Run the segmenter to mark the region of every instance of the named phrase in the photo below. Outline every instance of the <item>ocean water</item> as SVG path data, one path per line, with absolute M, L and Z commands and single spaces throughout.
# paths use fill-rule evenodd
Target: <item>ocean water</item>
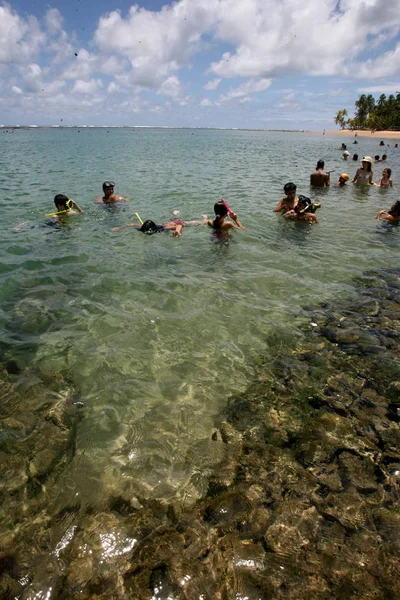
M 274 353 L 268 341 L 277 339 L 282 346 L 296 344 L 301 328 L 312 325 L 306 309 L 353 292 L 353 279 L 371 267 L 388 267 L 398 265 L 400 229 L 385 228 L 375 220 L 376 213 L 399 199 L 400 155 L 390 139 L 386 151 L 394 185 L 392 189 L 344 187 L 310 191 L 308 181 L 318 159 L 323 158 L 334 182 L 342 170 L 353 176 L 359 163 L 341 161 L 340 142 L 345 141 L 360 156 L 382 154 L 378 139 L 360 139 L 356 147 L 350 137 L 280 132 L 153 129 L 24 129 L 10 133 L 0 132 L 2 233 L 0 244 L 1 338 L 20 368 L 29 367 L 49 376 L 59 372 L 77 388 L 84 415 L 76 433 L 75 454 L 53 497 L 62 507 L 78 496 L 83 504 L 99 503 L 109 493 L 117 493 L 129 478 L 143 496 L 165 500 L 177 497 L 195 500 L 203 492 L 201 478 L 218 459 L 206 445 L 228 398 L 246 389 L 256 379 L 255 366 L 261 355 L 265 360 Z M 171 217 L 174 210 L 181 210 L 180 218 L 191 220 L 213 211 L 213 204 L 222 196 L 237 213 L 247 230 L 235 232 L 230 240 L 216 243 L 205 226 L 185 228 L 180 240 L 165 234 L 145 236 L 129 227 L 113 234 L 113 227 L 136 221 L 134 213 L 161 223 Z M 297 182 L 298 192 L 321 201 L 318 225 L 288 222 L 272 212 L 287 181 Z M 86 213 L 70 217 L 66 226 L 50 227 L 44 213 L 54 210 L 53 196 L 61 192 L 76 200 Z M 128 203 L 113 208 L 95 205 L 103 180 L 115 180 L 116 192 L 130 198 Z M 383 165 L 374 168 L 374 180 L 378 182 Z M 197 489 L 190 483 L 193 473 L 199 473 Z

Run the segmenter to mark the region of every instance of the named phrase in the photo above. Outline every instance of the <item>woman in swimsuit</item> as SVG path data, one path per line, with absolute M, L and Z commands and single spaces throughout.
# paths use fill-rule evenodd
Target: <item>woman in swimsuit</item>
M 366 185 L 368 184 L 373 185 L 373 173 L 372 168 L 374 163 L 370 156 L 365 156 L 361 159 L 362 167 L 358 169 L 352 181 L 354 183 L 357 185 Z
M 380 187 L 392 187 L 391 173 L 391 169 L 389 168 L 385 168 L 382 173 L 382 175 L 378 184 L 374 184 Z
M 225 203 L 219 202 L 214 205 L 215 219 L 211 221 L 210 219 L 208 222 L 208 226 L 212 228 L 216 234 L 227 233 L 229 229 L 246 229 L 240 222 L 237 216 L 234 212 L 230 211 L 229 215 L 235 223 L 229 221 L 225 223 L 225 220 L 228 215 L 228 209 Z

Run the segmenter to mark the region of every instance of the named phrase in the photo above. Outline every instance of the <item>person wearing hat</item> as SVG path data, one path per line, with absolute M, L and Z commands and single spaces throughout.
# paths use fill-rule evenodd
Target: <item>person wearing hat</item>
M 336 185 L 340 187 L 344 187 L 349 179 L 349 175 L 347 173 L 343 173 L 341 174 L 340 175 L 338 181 Z
M 318 160 L 315 171 L 310 175 L 310 186 L 317 187 L 330 187 L 330 174 L 324 171 L 324 164 L 325 164 L 323 160 Z
M 372 168 L 374 165 L 372 158 L 369 156 L 364 156 L 360 161 L 362 165 L 357 171 L 352 181 L 354 183 L 357 185 L 368 185 L 366 184 L 374 185 L 373 180 L 373 173 Z
M 123 200 L 128 201 L 125 197 L 118 195 L 114 193 L 115 183 L 112 181 L 105 181 L 102 186 L 103 192 L 103 197 L 99 197 L 96 199 L 96 203 L 111 204 L 115 202 Z
M 346 150 L 346 151 L 343 152 L 342 157 L 343 160 L 348 160 L 349 156 L 350 156 L 350 152 Z

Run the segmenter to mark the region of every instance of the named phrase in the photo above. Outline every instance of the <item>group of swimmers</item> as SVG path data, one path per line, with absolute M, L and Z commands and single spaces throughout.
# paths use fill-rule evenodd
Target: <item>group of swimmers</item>
M 297 197 L 296 192 L 296 186 L 293 182 L 289 182 L 284 187 L 285 197 L 281 199 L 275 208 L 273 212 L 282 213 L 285 218 L 291 218 L 311 222 L 319 222 L 314 213 L 321 206 L 320 203 L 314 203 L 308 198 L 301 195 Z M 391 169 L 386 167 L 383 171 L 378 184 L 373 182 L 373 175 L 372 168 L 374 163 L 370 156 L 364 156 L 361 160 L 361 166 L 357 171 L 351 182 L 357 185 L 363 185 L 367 184 L 382 187 L 392 187 Z M 319 160 L 316 169 L 310 176 L 310 187 L 330 187 L 330 172 L 324 172 L 324 161 Z M 385 209 L 378 212 L 376 219 L 383 220 L 395 224 L 400 223 L 400 201 L 398 201 L 388 210 Z M 346 173 L 341 173 L 336 185 L 340 187 L 344 187 L 351 177 Z
M 231 210 L 225 201 L 221 199 L 220 201 L 214 204 L 215 219 L 209 220 L 207 215 L 202 215 L 202 220 L 184 221 L 178 218 L 174 218 L 160 225 L 151 220 L 145 220 L 144 223 L 136 212 L 139 223 L 129 223 L 122 227 L 133 227 L 144 233 L 149 235 L 162 232 L 171 232 L 174 237 L 181 237 L 183 227 L 197 225 L 208 225 L 217 235 L 226 234 L 233 229 L 245 229 L 235 212 Z M 53 217 L 59 222 L 63 222 L 65 218 L 77 212 L 84 213 L 81 207 L 73 200 L 62 194 L 57 194 L 54 198 L 54 202 L 57 210 L 51 213 L 47 213 L 46 216 Z M 110 205 L 120 201 L 129 201 L 124 197 L 114 193 L 115 183 L 110 181 L 103 182 L 103 196 L 96 199 L 96 203 Z M 116 227 L 111 230 L 114 232 L 120 231 L 121 227 Z M 178 215 L 180 211 L 174 211 L 174 215 Z M 231 221 L 226 220 L 229 215 Z

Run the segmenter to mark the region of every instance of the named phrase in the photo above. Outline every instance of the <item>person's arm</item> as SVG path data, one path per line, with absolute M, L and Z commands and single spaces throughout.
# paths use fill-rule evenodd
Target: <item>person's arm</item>
M 283 215 L 284 218 L 288 218 L 297 216 L 297 214 L 295 210 L 293 209 L 288 211 Z
M 359 171 L 359 170 L 358 168 L 353 179 L 351 182 L 351 183 L 355 183 L 357 179 Z
M 387 210 L 383 209 L 384 210 L 379 211 L 377 215 L 376 214 L 376 219 L 380 220 L 381 215 L 387 213 Z
M 328 172 L 327 177 L 325 181 L 325 186 L 328 187 L 330 186 L 330 172 L 329 174 Z
M 316 216 L 312 213 L 305 213 L 304 215 L 304 219 L 308 222 L 313 222 L 318 223 L 318 220 Z
M 281 212 L 284 207 L 284 198 L 282 198 L 278 203 L 273 212 Z
M 241 229 L 245 229 L 246 228 L 242 225 L 237 216 L 236 213 L 235 213 L 231 211 L 230 216 L 231 218 L 235 223 L 237 227 L 237 228 Z
M 392 181 L 393 180 L 389 179 L 389 186 L 392 187 L 394 187 L 392 185 Z
M 374 185 L 373 178 L 372 180 L 373 176 L 373 172 L 370 172 L 370 173 L 368 181 L 370 185 Z
M 84 212 L 78 205 L 74 200 L 70 199 L 70 201 L 73 207 L 77 210 L 78 210 L 78 212 L 83 214 Z
M 173 230 L 172 236 L 175 237 L 181 237 L 182 231 L 182 224 L 177 224 L 174 231 Z
M 130 223 L 118 227 L 114 227 L 112 230 L 112 232 L 116 232 L 120 230 L 121 228 L 126 227 L 130 227 L 139 228 L 142 226 L 136 223 Z

